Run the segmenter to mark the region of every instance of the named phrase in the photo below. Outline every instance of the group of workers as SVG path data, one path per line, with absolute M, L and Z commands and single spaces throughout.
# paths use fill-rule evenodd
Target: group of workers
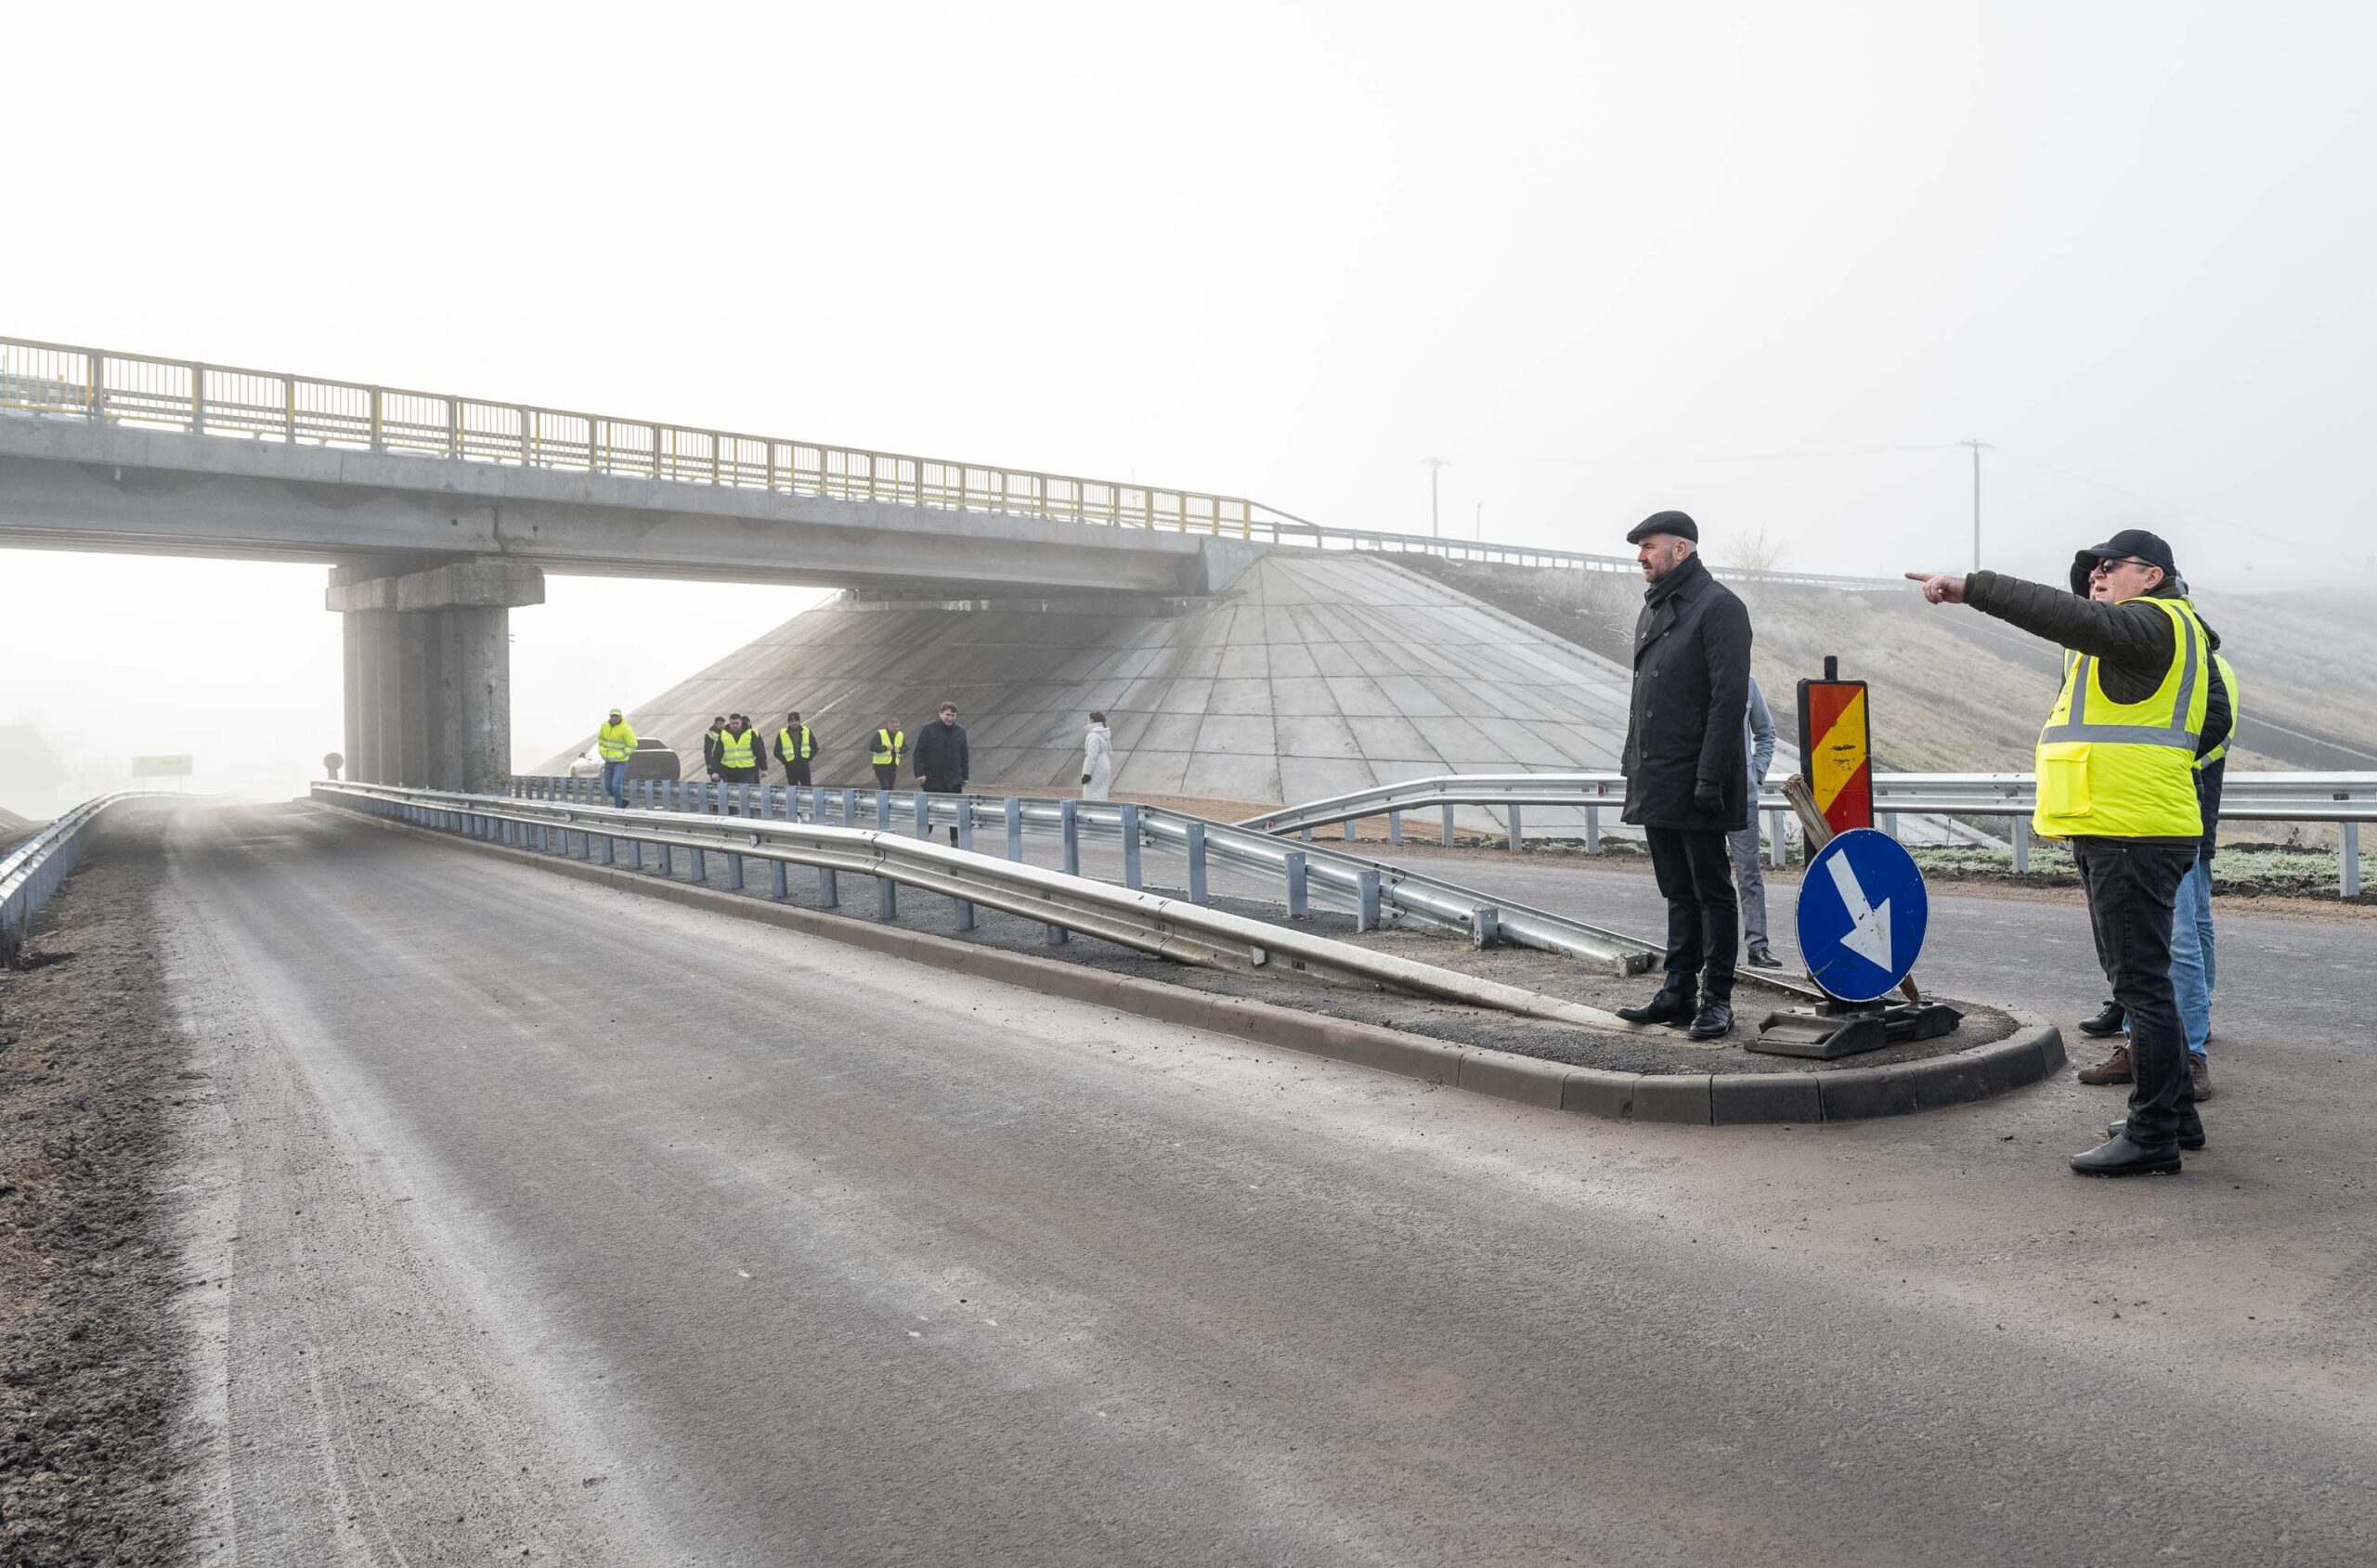
M 783 767 L 786 785 L 808 788 L 812 783 L 812 764 L 824 751 L 812 729 L 797 710 L 789 712 L 772 740 L 757 731 L 748 714 L 716 715 L 703 736 L 704 776 L 715 783 L 758 783 L 772 758 Z M 972 775 L 970 747 L 954 702 L 942 703 L 933 720 L 921 728 L 913 746 L 900 719 L 886 717 L 871 734 L 869 760 L 879 789 L 898 789 L 903 765 L 912 770 L 916 788 L 928 793 L 961 794 Z M 621 708 L 613 707 L 596 733 L 596 749 L 603 767 L 603 788 L 616 807 L 625 807 L 627 766 L 639 743 Z M 1112 774 L 1111 736 L 1103 711 L 1088 715 L 1081 793 L 1085 799 L 1106 799 Z
M 2122 1038 L 2105 1059 L 2078 1072 L 2084 1083 L 2131 1085 L 2126 1117 L 2070 1162 L 2076 1173 L 2112 1176 L 2177 1173 L 2182 1150 L 2205 1147 L 2199 1104 L 2213 1092 L 2207 1055 L 2214 973 L 2210 880 L 2225 760 L 2239 706 L 2235 673 L 2192 601 L 2166 540 L 2131 528 L 2075 554 L 2067 590 L 1996 573 L 1909 574 L 1930 603 L 1964 603 L 2057 644 L 2064 650 L 2064 681 L 2037 740 L 2034 832 L 2069 842 L 2085 890 L 2097 955 L 2113 996 L 2083 1032 Z M 1634 639 L 1632 704 L 1621 766 L 1628 779 L 1624 821 L 1643 826 L 1669 917 L 1663 987 L 1646 1004 L 1618 1010 L 1630 1021 L 1681 1025 L 1696 1040 L 1730 1033 L 1737 952 L 1747 934 L 1749 963 L 1770 965 L 1757 860 L 1756 797 L 1773 749 L 1773 722 L 1749 672 L 1752 623 L 1746 606 L 1699 560 L 1697 524 L 1682 512 L 1658 512 L 1629 532 L 1647 585 Z

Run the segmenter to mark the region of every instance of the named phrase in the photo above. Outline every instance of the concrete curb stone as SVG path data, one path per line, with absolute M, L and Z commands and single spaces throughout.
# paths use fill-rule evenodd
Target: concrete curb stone
M 606 865 L 475 839 L 356 812 L 342 815 L 450 847 L 500 856 L 582 880 L 796 931 L 1032 991 L 1523 1104 L 1601 1118 L 1703 1125 L 1809 1124 L 1896 1115 L 1987 1098 L 2041 1081 L 2067 1063 L 2058 1028 L 2019 1017 L 2012 1036 L 1957 1054 L 1889 1067 L 1824 1072 L 1646 1074 L 1571 1066 L 1490 1049 L 1463 1046 L 1251 998 L 1225 996 L 848 916 L 820 913 Z

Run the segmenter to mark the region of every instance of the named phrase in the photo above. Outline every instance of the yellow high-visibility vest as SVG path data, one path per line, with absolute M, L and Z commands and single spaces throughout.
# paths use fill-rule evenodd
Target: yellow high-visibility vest
M 904 746 L 904 732 L 878 728 L 876 739 L 876 748 L 871 758 L 873 764 L 879 766 L 899 764 Z
M 2197 759 L 2196 767 L 2200 771 L 2224 759 L 2235 736 L 2237 721 L 2241 716 L 2238 686 L 2233 668 L 2224 654 L 2215 654 L 2213 658 L 2215 670 L 2228 699 L 2231 714 L 2231 726 L 2228 735 L 2203 756 Z
M 755 732 L 747 729 L 738 733 L 730 731 L 722 733 L 720 766 L 723 769 L 750 769 L 757 766 L 755 748 L 757 738 Z
M 791 756 L 799 760 L 810 760 L 814 753 L 810 728 L 804 724 L 799 731 L 797 745 L 790 729 L 780 729 L 778 740 L 779 759 Z
M 598 729 L 598 753 L 604 762 L 626 761 L 637 747 L 637 737 L 631 728 L 624 722 L 615 725 L 606 721 Z
M 2103 693 L 2094 657 L 2067 652 L 2064 687 L 2039 736 L 2036 750 L 2037 803 L 2032 826 L 2043 836 L 2063 838 L 2081 836 L 2191 838 L 2202 836 L 2202 819 L 2194 785 L 2195 749 L 2208 711 L 2207 634 L 2190 607 L 2175 599 L 2145 599 L 2172 618 L 2176 641 L 2170 667 L 2153 693 L 2140 703 L 2116 704 Z

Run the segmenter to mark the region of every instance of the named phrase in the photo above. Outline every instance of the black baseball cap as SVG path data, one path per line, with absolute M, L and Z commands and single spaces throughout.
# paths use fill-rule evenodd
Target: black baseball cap
M 1697 529 L 1695 521 L 1684 512 L 1669 510 L 1654 513 L 1634 526 L 1626 537 L 1626 542 L 1638 544 L 1646 537 L 1661 534 L 1674 536 L 1697 543 Z
M 2168 580 L 2179 576 L 2171 547 L 2162 537 L 2149 530 L 2133 528 L 2121 530 L 2105 542 L 2076 552 L 2071 577 L 2072 591 L 2085 598 L 2088 594 L 2091 573 L 2100 562 L 2111 559 L 2136 559 L 2159 567 Z

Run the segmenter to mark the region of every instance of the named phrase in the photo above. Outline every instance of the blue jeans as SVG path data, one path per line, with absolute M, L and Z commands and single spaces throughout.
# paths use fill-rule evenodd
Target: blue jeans
M 625 809 L 625 786 L 628 763 L 623 759 L 617 761 L 604 761 L 603 769 L 603 787 L 616 809 Z
M 2211 862 L 2200 854 L 2192 868 L 2180 882 L 2175 901 L 2171 949 L 2171 976 L 2188 1052 L 2199 1059 L 2206 1056 L 2210 1027 L 2210 1009 L 2215 982 L 2215 945 L 2211 894 Z

